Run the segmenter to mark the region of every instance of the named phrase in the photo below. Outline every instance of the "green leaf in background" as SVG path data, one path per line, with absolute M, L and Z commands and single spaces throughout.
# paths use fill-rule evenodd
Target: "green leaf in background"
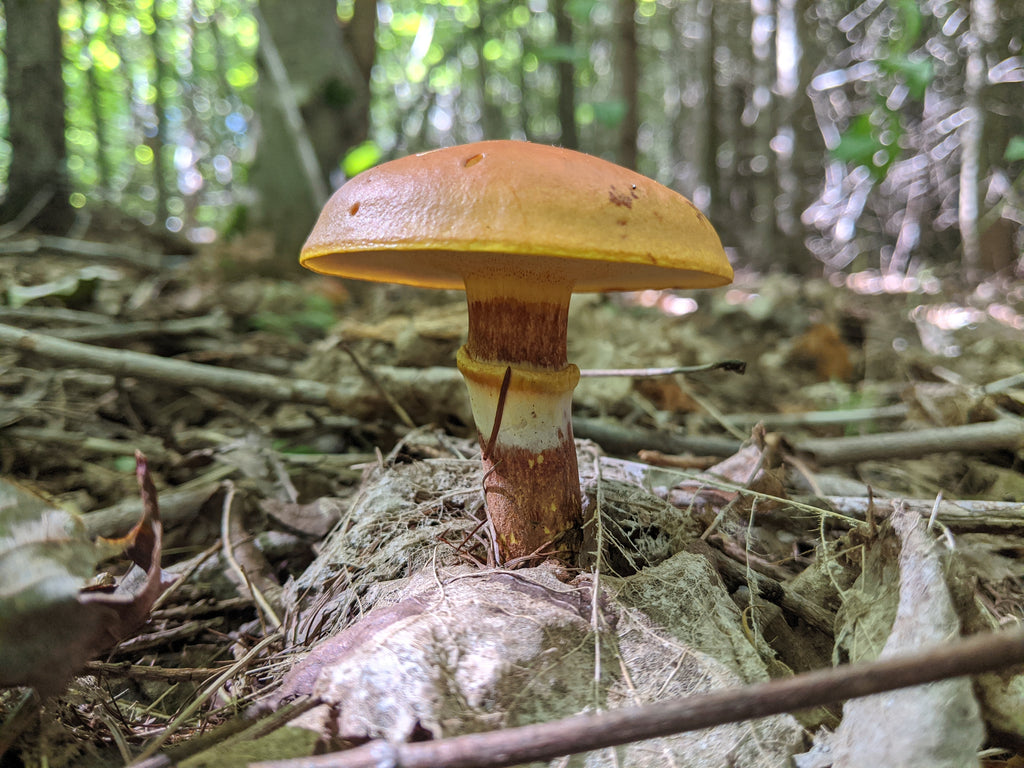
M 890 3 L 897 15 L 897 20 L 893 27 L 890 37 L 893 45 L 893 52 L 897 55 L 905 55 L 912 49 L 920 35 L 923 24 L 923 13 L 917 0 L 895 0 Z
M 888 113 L 883 113 L 884 117 L 881 125 L 876 125 L 871 113 L 864 113 L 855 118 L 841 136 L 839 143 L 832 151 L 833 156 L 840 160 L 867 167 L 876 180 L 883 179 L 897 156 L 898 137 L 901 132 L 898 119 Z M 888 141 L 882 141 L 882 134 L 887 134 Z
M 833 150 L 832 154 L 838 159 L 858 165 L 871 166 L 874 154 L 882 148 L 871 122 L 870 114 L 865 113 L 856 117 L 842 134 L 839 143 Z
M 1011 138 L 1004 153 L 1004 159 L 1009 162 L 1024 160 L 1024 135 L 1019 135 Z
M 934 79 L 934 65 L 932 57 L 913 58 L 900 54 L 894 53 L 879 62 L 881 68 L 885 71 L 901 78 L 906 84 L 913 99 L 920 101 L 924 98 L 927 89 Z
M 342 162 L 342 167 L 346 177 L 350 178 L 380 162 L 383 154 L 380 148 L 375 142 L 368 140 L 351 149 L 345 156 Z
M 575 23 L 582 24 L 587 24 L 590 20 L 594 8 L 597 4 L 596 0 L 569 0 L 566 4 L 566 10 Z
M 587 53 L 576 46 L 565 44 L 551 44 L 547 45 L 532 47 L 532 51 L 540 61 L 551 63 L 567 62 L 575 64 L 581 64 L 586 62 L 587 58 Z
M 619 126 L 626 115 L 627 105 L 625 101 L 621 100 L 607 100 L 593 103 L 593 113 L 596 120 L 599 124 L 607 128 L 615 128 Z

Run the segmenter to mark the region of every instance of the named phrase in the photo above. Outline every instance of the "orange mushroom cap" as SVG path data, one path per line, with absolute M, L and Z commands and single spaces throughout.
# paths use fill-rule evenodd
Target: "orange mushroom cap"
M 733 273 L 717 235 L 709 221 L 687 198 L 642 175 L 593 156 L 569 150 L 525 142 L 501 140 L 457 146 L 409 156 L 369 169 L 347 182 L 331 197 L 301 252 L 300 263 L 314 271 L 351 278 L 459 290 L 470 276 L 515 280 L 526 278 L 571 284 L 574 291 L 591 292 L 653 288 L 708 288 L 730 283 Z

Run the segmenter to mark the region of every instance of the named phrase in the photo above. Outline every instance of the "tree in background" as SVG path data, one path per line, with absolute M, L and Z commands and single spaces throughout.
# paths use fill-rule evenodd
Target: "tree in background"
M 10 145 L 10 161 L 5 194 L 0 205 L 0 223 L 18 220 L 19 226 L 29 223 L 46 232 L 64 233 L 74 220 L 74 211 L 69 202 L 70 187 L 67 170 L 67 152 L 65 140 L 65 103 L 62 73 L 62 45 L 58 18 L 61 0 L 4 0 L 6 27 L 6 95 L 8 110 L 7 139 Z
M 347 152 L 366 139 L 369 128 L 369 81 L 375 50 L 376 3 L 371 0 L 355 0 L 345 27 L 339 23 L 336 0 L 259 0 L 260 32 L 259 57 L 260 84 L 255 99 L 260 128 L 260 149 L 249 177 L 258 197 L 253 222 L 273 232 L 277 253 L 296 254 L 310 230 Z
M 71 205 L 112 204 L 135 218 L 203 243 L 248 227 L 273 234 L 277 255 L 294 254 L 331 186 L 385 158 L 485 138 L 512 138 L 564 145 L 630 165 L 687 195 L 714 220 L 740 263 L 762 270 L 847 272 L 869 268 L 898 276 L 937 266 L 950 274 L 963 264 L 979 274 L 1022 269 L 1020 224 L 1024 216 L 1024 104 L 1018 96 L 1024 77 L 1020 37 L 1024 0 L 949 2 L 945 0 L 751 0 L 747 2 L 610 0 L 60 0 Z M 19 102 L 16 79 L 26 73 L 18 58 L 42 45 L 40 30 L 52 30 L 57 0 L 10 0 L 11 144 L 56 139 L 43 152 L 17 151 L 21 163 L 56 159 L 60 143 L 58 98 Z M 25 209 L 24 190 L 38 191 L 21 166 L 11 166 L 10 208 Z M 50 21 L 34 23 L 28 35 L 14 31 L 27 15 L 48 9 Z M 41 184 L 67 183 L 57 159 Z

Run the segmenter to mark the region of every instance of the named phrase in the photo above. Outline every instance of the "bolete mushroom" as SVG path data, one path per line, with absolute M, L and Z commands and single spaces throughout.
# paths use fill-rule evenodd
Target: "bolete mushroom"
M 465 379 L 483 451 L 485 500 L 502 562 L 554 554 L 569 562 L 580 548 L 581 494 L 571 422 L 571 398 L 580 373 L 567 359 L 567 317 L 572 292 L 715 287 L 731 282 L 732 270 L 712 225 L 688 199 L 644 176 L 587 154 L 538 144 L 502 140 L 456 146 L 409 156 L 374 167 L 350 179 L 328 201 L 302 250 L 299 262 L 317 272 L 366 280 L 467 291 L 469 325 L 467 343 L 458 351 L 457 364 Z

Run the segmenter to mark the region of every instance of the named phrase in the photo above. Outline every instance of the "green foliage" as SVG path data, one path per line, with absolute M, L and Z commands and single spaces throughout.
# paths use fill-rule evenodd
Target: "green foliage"
M 285 314 L 269 311 L 259 313 L 250 320 L 254 328 L 298 340 L 309 337 L 320 336 L 336 321 L 333 305 L 326 297 L 318 295 L 310 295 L 306 299 L 302 308 L 296 311 Z
M 167 0 L 83 0 L 63 3 L 59 22 L 64 42 L 69 158 L 68 169 L 77 192 L 72 199 L 77 206 L 106 200 L 146 222 L 186 231 L 198 240 L 209 240 L 221 227 L 232 189 L 245 177 L 244 167 L 253 151 L 248 131 L 253 112 L 246 103 L 258 78 L 253 61 L 259 33 L 251 12 L 255 0 L 199 0 L 187 5 Z M 155 212 L 165 210 L 167 221 L 156 222 Z
M 1019 135 L 1011 138 L 1004 153 L 1004 159 L 1009 162 L 1024 160 L 1024 135 Z
M 374 141 L 365 141 L 355 147 L 347 153 L 342 163 L 342 168 L 346 176 L 350 178 L 379 163 L 383 155 L 382 150 Z
M 897 144 L 901 129 L 899 121 L 888 111 L 881 109 L 872 113 L 861 114 L 854 119 L 843 133 L 838 144 L 833 151 L 833 155 L 838 159 L 866 167 L 876 179 L 883 179 L 897 156 Z
M 913 104 L 920 105 L 934 78 L 934 62 L 927 53 L 913 51 L 922 31 L 924 16 L 916 0 L 890 0 L 890 9 L 893 15 L 888 38 L 882 45 L 882 56 L 876 60 L 879 76 L 872 83 L 876 105 L 872 110 L 860 114 L 853 119 L 842 134 L 833 154 L 836 158 L 867 168 L 876 181 L 884 179 L 892 165 L 900 156 L 900 140 L 904 133 L 903 116 L 900 109 L 891 105 L 889 97 L 898 83 L 904 85 Z

